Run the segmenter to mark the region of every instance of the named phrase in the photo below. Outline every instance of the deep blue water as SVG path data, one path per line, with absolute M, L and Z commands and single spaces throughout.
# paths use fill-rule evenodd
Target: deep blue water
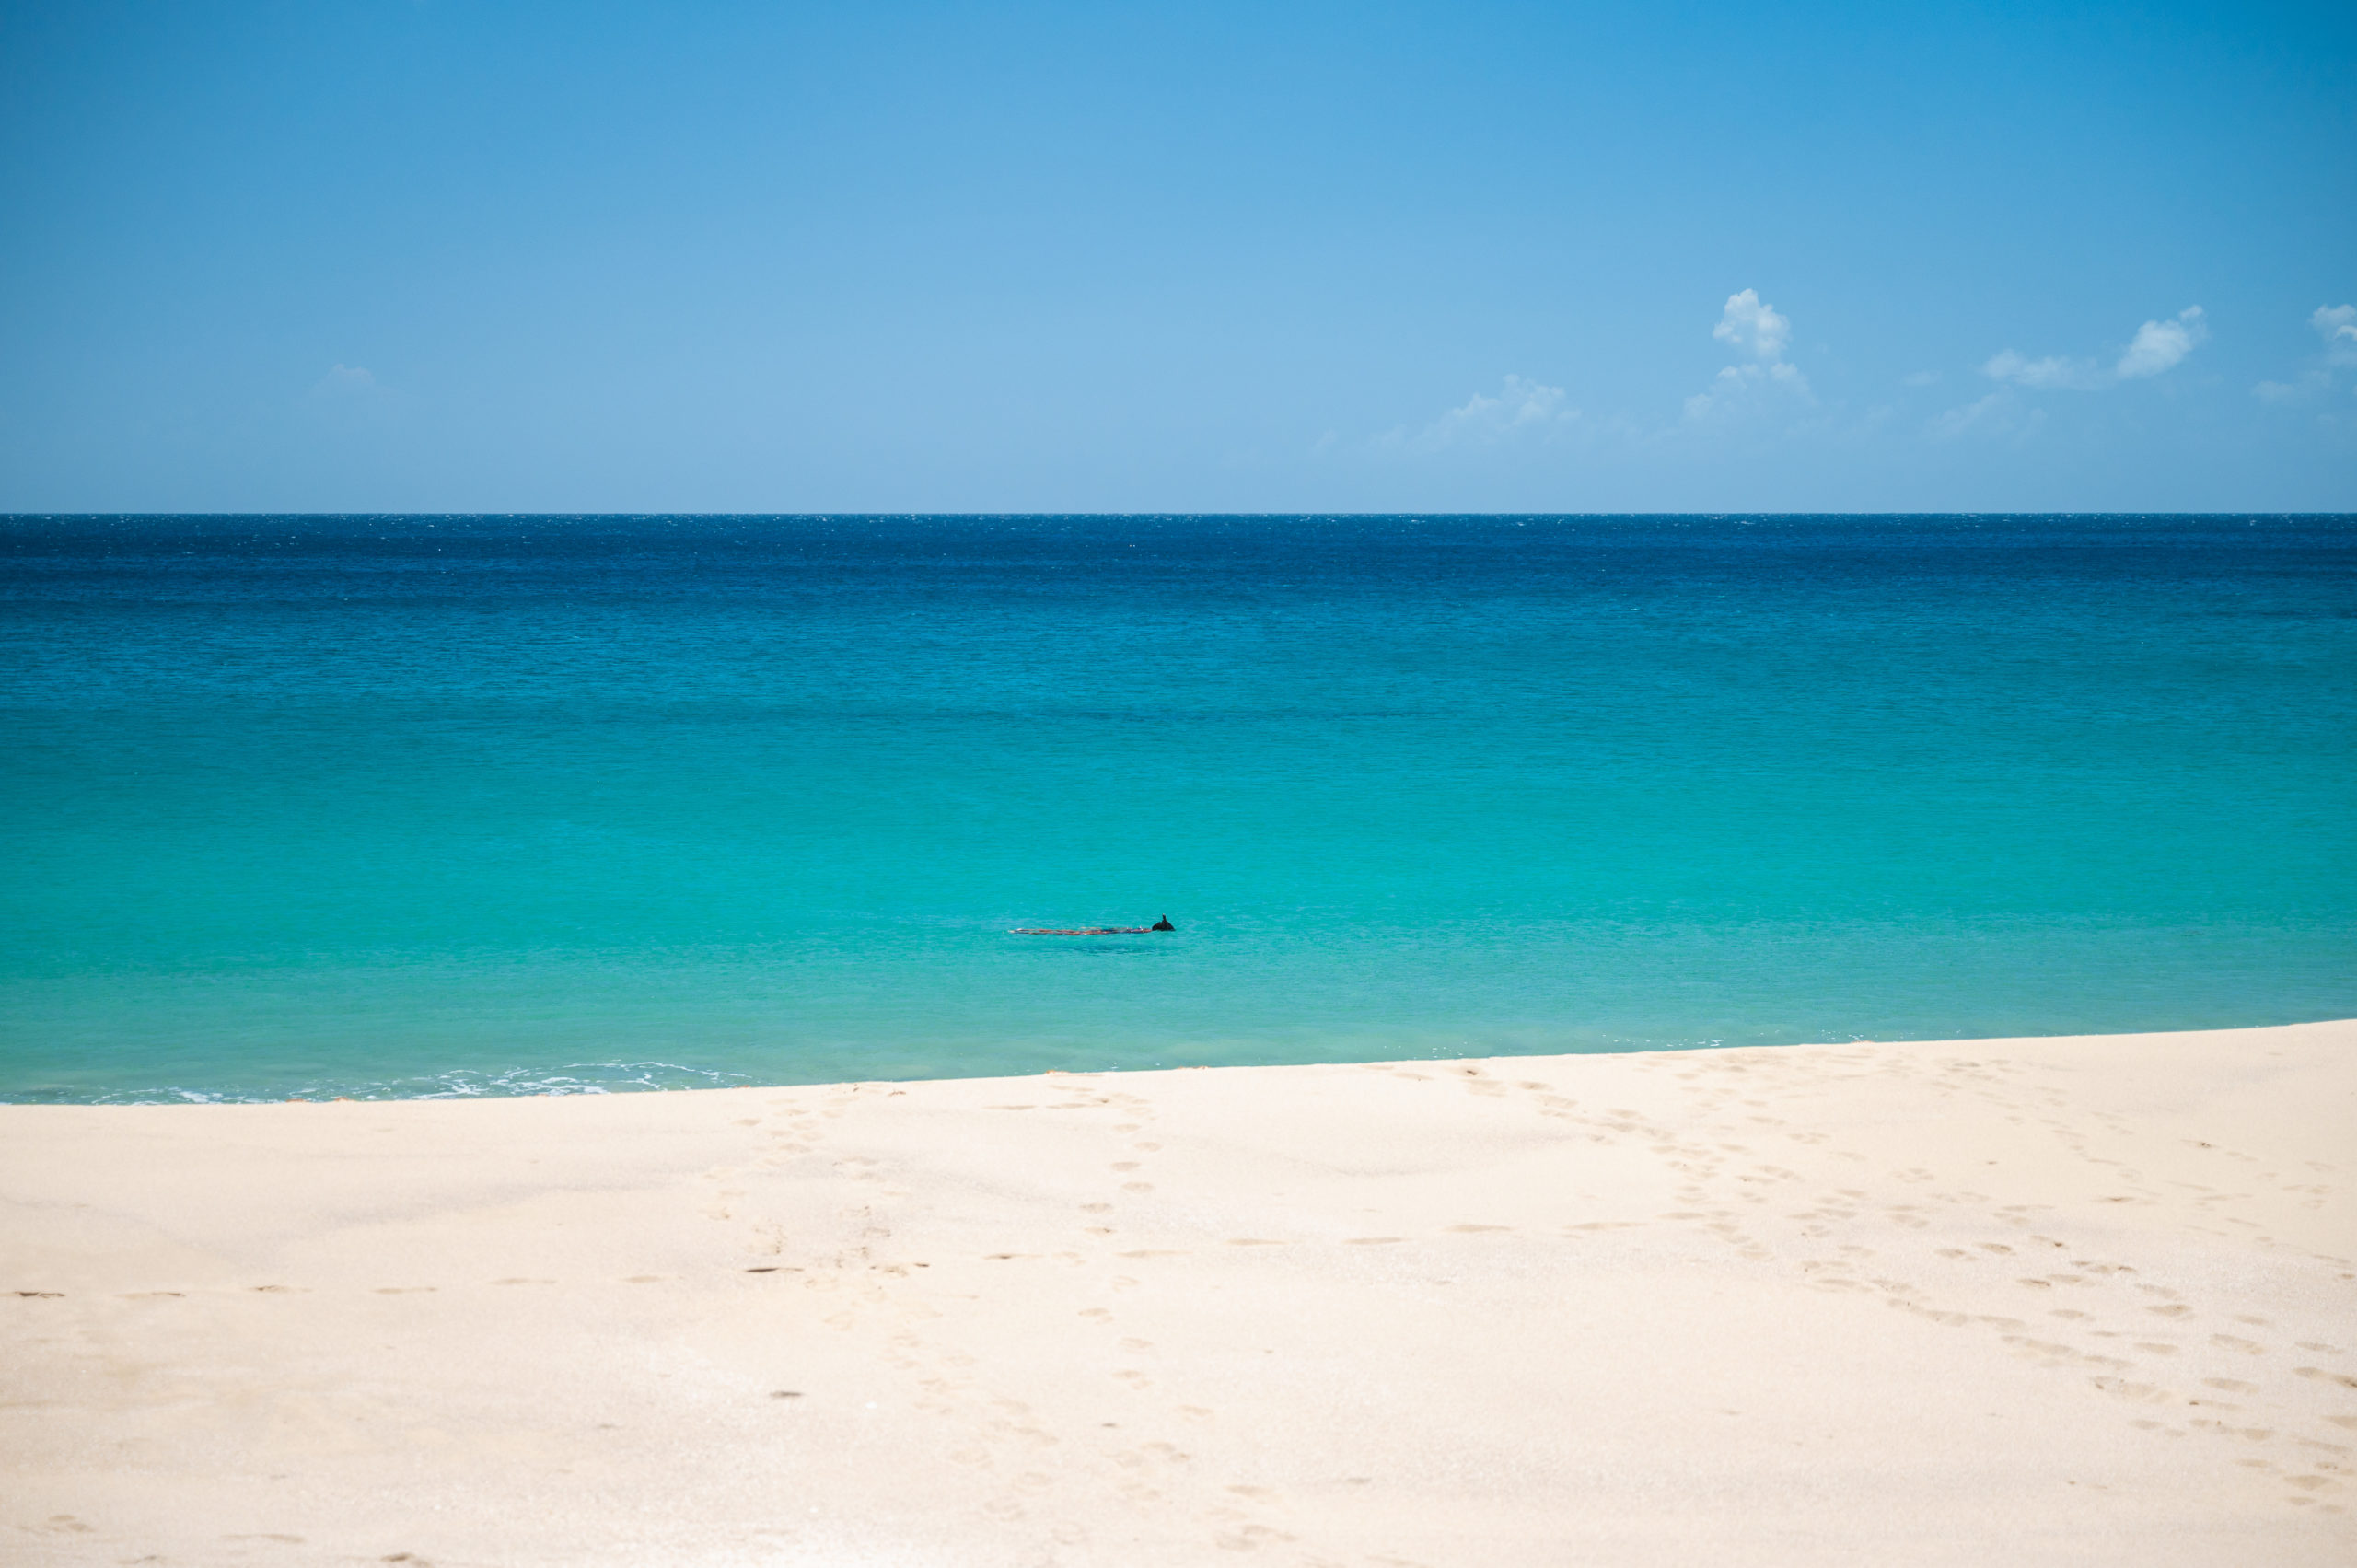
M 994 1074 L 1068 1068 L 2235 1026 L 2357 1015 L 2357 519 L 2346 517 L 201 517 L 0 518 L 0 1099 L 273 1098 Z M 1014 925 L 1147 923 L 1167 912 L 1176 935 L 1071 939 L 1009 935 Z

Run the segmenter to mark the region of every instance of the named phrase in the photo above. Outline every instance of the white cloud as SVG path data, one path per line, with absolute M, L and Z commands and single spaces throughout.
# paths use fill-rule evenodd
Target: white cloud
M 1805 376 L 1782 357 L 1791 337 L 1791 320 L 1759 299 L 1755 289 L 1747 288 L 1728 297 L 1712 336 L 1732 343 L 1753 355 L 1757 363 L 1724 366 L 1708 389 L 1685 399 L 1684 414 L 1689 423 L 1726 416 L 1759 404 L 1766 394 L 1782 393 L 1814 401 Z
M 2016 397 L 2009 389 L 2001 388 L 1976 401 L 1948 411 L 1932 419 L 1925 428 L 1935 439 L 1949 440 L 1972 433 L 1995 434 L 2013 429 Z
M 2156 377 L 2179 365 L 2209 334 L 2201 307 L 2192 305 L 2171 319 L 2145 321 L 2109 369 L 2094 360 L 2052 356 L 2032 359 L 2010 348 L 1992 356 L 1980 368 L 1991 380 L 2038 389 L 2103 390 L 2127 380 Z
M 2261 381 L 2252 388 L 2253 394 L 2267 402 L 2280 404 L 2303 401 L 2311 396 L 2328 390 L 2331 385 L 2331 377 L 2328 371 L 2320 368 L 2309 370 L 2293 382 Z
M 2148 320 L 2142 324 L 2115 366 L 2115 375 L 2121 379 L 2145 378 L 2164 374 L 2182 361 L 2209 334 L 2200 307 L 2192 305 L 2172 320 Z
M 1786 389 L 1807 401 L 1811 395 L 1805 377 L 1794 366 L 1782 362 L 1767 366 L 1750 365 L 1724 367 L 1719 373 L 1709 390 L 1688 397 L 1683 407 L 1688 420 L 1701 420 L 1715 412 L 1727 412 L 1743 405 L 1762 391 L 1779 389 Z
M 1384 445 L 1427 454 L 1460 446 L 1491 446 L 1560 430 L 1579 419 L 1580 411 L 1568 405 L 1565 390 L 1509 374 L 1496 397 L 1475 393 L 1467 403 L 1450 410 L 1412 436 L 1398 430 L 1384 438 Z
M 1713 338 L 1734 343 L 1760 360 L 1780 360 L 1790 340 L 1791 320 L 1760 300 L 1755 289 L 1747 288 L 1727 298 L 1720 322 L 1713 329 Z
M 2051 356 L 2033 361 L 2009 348 L 1991 357 L 1982 367 L 1983 374 L 1991 379 L 2036 389 L 2098 389 L 2110 384 L 2107 377 L 2093 362 Z
M 2335 365 L 2357 365 L 2357 305 L 2344 304 L 2337 307 L 2319 307 L 2310 317 L 2310 326 L 2326 340 L 2328 359 Z
M 369 396 L 382 389 L 371 372 L 366 368 L 350 366 L 337 363 L 310 389 L 309 395 L 316 399 L 346 399 Z
M 2308 324 L 2324 341 L 2323 365 L 2311 366 L 2292 381 L 2264 380 L 2250 389 L 2263 401 L 2278 405 L 2298 402 L 2330 391 L 2335 384 L 2335 368 L 2357 366 L 2357 305 L 2344 304 L 2335 307 L 2318 307 L 2308 318 Z

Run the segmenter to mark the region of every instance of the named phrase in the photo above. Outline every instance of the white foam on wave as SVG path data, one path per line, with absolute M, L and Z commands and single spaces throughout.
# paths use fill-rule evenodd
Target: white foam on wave
M 552 1067 L 514 1067 L 499 1071 L 457 1069 L 435 1074 L 406 1078 L 354 1080 L 308 1077 L 265 1087 L 233 1086 L 212 1091 L 169 1086 L 118 1091 L 91 1098 L 64 1093 L 24 1098 L 59 1103 L 88 1103 L 112 1105 L 274 1103 L 288 1100 L 336 1100 L 445 1099 L 656 1092 L 747 1086 L 757 1082 L 755 1075 L 665 1062 L 570 1063 Z
M 352 1098 L 447 1098 L 646 1092 L 745 1086 L 755 1081 L 753 1075 L 659 1062 L 570 1063 L 552 1069 L 511 1069 L 496 1074 L 463 1070 L 438 1074 L 439 1088 L 423 1092 L 395 1090 L 389 1097 L 382 1092 Z

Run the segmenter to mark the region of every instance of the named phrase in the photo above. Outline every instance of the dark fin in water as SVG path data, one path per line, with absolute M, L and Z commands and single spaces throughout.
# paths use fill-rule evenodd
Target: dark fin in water
M 1156 932 L 1176 930 L 1166 915 L 1159 918 L 1156 923 L 1149 929 Z

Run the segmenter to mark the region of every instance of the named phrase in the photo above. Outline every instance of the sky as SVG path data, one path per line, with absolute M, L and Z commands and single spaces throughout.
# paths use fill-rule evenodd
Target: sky
M 0 511 L 1080 512 L 2357 510 L 2357 6 L 1452 4 L 533 5 L 424 0 L 0 4 Z

